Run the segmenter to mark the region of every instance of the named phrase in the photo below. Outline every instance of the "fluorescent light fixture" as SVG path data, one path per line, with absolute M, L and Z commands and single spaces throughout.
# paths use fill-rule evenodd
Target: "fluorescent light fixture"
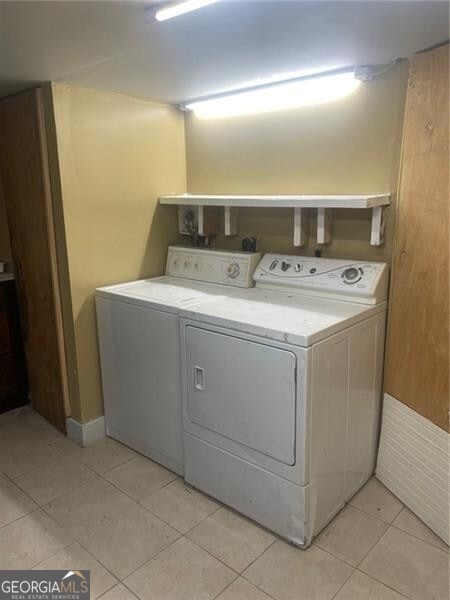
M 217 118 L 284 110 L 298 107 L 328 103 L 342 98 L 350 94 L 357 89 L 362 82 L 354 78 L 354 71 L 348 71 L 331 73 L 285 81 L 205 99 L 190 102 L 181 106 L 181 110 L 192 111 L 198 116 L 204 118 Z
M 178 16 L 187 13 L 204 7 L 213 3 L 217 2 L 219 0 L 188 0 L 171 5 L 157 11 L 154 18 L 158 21 L 164 21 Z

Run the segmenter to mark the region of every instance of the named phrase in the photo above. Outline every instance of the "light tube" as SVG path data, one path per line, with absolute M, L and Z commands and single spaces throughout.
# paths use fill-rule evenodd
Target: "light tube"
M 190 102 L 179 107 L 183 110 L 192 111 L 201 118 L 216 118 L 263 113 L 313 105 L 328 103 L 345 97 L 357 89 L 361 82 L 355 78 L 353 70 L 331 74 L 314 76 L 286 81 L 228 94 L 212 98 Z
M 186 0 L 186 1 L 177 3 L 161 9 L 156 12 L 155 17 L 156 21 L 164 21 L 178 16 L 201 8 L 213 3 L 217 2 L 219 0 Z

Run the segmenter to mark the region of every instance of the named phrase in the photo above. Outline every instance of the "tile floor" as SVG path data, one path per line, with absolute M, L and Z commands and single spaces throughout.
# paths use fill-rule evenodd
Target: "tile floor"
M 395 497 L 375 479 L 370 480 L 306 551 L 297 549 L 206 496 L 186 486 L 183 481 L 172 473 L 108 438 L 83 450 L 68 440 L 30 409 L 0 415 L 0 569 L 50 568 L 91 569 L 92 599 L 115 600 L 271 600 L 448 600 L 448 548 Z

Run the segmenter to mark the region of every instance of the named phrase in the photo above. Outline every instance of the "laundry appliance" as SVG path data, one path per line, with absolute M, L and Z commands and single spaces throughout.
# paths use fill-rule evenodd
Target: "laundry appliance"
M 220 251 L 172 246 L 168 250 L 166 275 L 97 289 L 95 293 L 97 316 L 106 427 L 107 434 L 179 474 L 183 473 L 182 413 L 180 380 L 181 376 L 178 313 L 181 307 L 210 302 L 253 285 L 252 275 L 260 258 L 259 254 Z
M 180 308 L 183 391 L 183 409 L 185 480 L 299 546 L 305 547 L 367 480 L 374 471 L 378 436 L 387 302 L 388 266 L 382 263 L 268 254 L 264 256 L 255 272 L 256 287 L 206 303 Z

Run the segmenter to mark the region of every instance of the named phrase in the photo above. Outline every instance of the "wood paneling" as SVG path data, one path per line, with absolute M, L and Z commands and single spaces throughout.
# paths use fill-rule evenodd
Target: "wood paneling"
M 447 45 L 411 58 L 406 107 L 396 241 L 394 254 L 388 335 L 388 348 L 386 368 L 386 391 L 393 396 L 445 430 L 449 431 L 449 114 L 449 49 Z
M 42 98 L 42 90 L 34 89 L 0 101 L 0 168 L 7 211 L 13 257 L 16 269 L 16 277 L 32 402 L 34 407 L 59 429 L 65 430 L 65 410 L 64 403 L 67 396 L 67 380 L 62 329 L 52 207 L 50 192 Z

